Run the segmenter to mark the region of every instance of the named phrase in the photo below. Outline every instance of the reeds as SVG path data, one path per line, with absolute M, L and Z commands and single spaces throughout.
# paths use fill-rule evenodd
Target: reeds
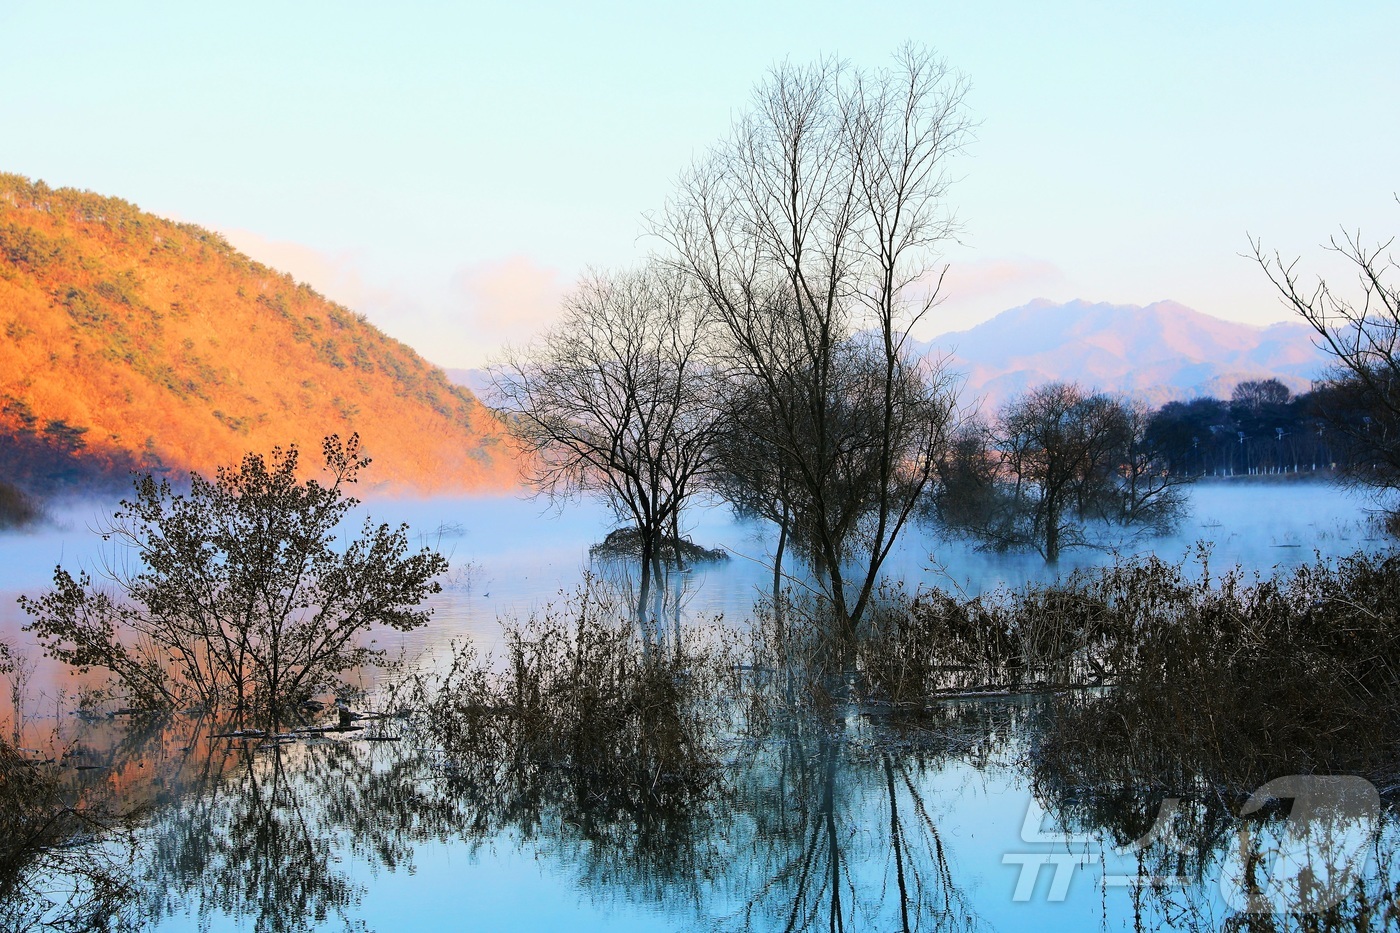
M 1151 559 L 1124 563 L 1098 572 L 1086 592 L 1112 624 L 1099 651 L 1110 690 L 1100 693 L 1067 693 L 1059 696 L 1041 752 L 1042 759 L 1073 785 L 1144 783 L 1176 789 L 1207 784 L 1238 789 L 1252 787 L 1283 774 L 1351 771 L 1394 785 L 1400 752 L 1400 556 L 1359 554 L 1330 563 L 1323 560 L 1266 578 L 1248 577 L 1236 569 L 1217 579 L 1186 576 L 1182 567 Z
M 571 599 L 506 629 L 501 658 L 481 658 L 470 643 L 456 646 L 442 671 L 417 673 L 400 687 L 400 702 L 410 702 L 427 737 L 459 766 L 560 772 L 595 786 L 596 793 L 650 799 L 673 793 L 684 797 L 703 792 L 717 765 L 715 721 L 723 715 L 721 698 L 729 693 L 720 684 L 733 682 L 733 636 L 702 626 L 659 633 L 643 626 L 595 579 L 589 578 Z
M 1200 550 L 1195 563 L 1171 563 L 1149 556 L 1076 572 L 1059 581 L 964 598 L 937 590 L 908 593 L 898 586 L 882 589 L 861 630 L 854 671 L 829 665 L 809 633 L 823 631 L 820 605 L 766 610 L 755 630 L 755 669 L 767 671 L 767 681 L 802 685 L 783 695 L 811 698 L 824 690 L 854 700 L 922 710 L 954 694 L 1047 692 L 1054 697 L 1039 753 L 1072 786 L 1139 784 L 1186 789 L 1204 782 L 1246 789 L 1283 774 L 1340 771 L 1362 772 L 1400 790 L 1400 554 L 1358 554 L 1331 562 L 1324 559 L 1270 576 L 1248 575 L 1238 568 L 1212 576 L 1208 550 Z
M 909 599 L 900 590 L 889 590 L 870 618 L 857 651 L 863 682 L 873 696 L 899 703 L 920 703 L 947 693 L 986 690 L 1020 690 L 1035 687 L 1065 687 L 1099 677 L 1095 657 L 1107 637 L 1105 626 L 1111 622 L 1086 599 L 1079 581 L 1072 580 L 1063 587 L 1030 587 L 1018 592 L 1003 591 L 964 600 L 941 591 L 924 591 Z

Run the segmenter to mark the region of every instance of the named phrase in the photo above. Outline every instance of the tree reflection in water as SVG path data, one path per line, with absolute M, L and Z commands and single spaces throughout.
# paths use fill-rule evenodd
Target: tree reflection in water
M 1124 858 L 1130 879 L 1131 924 L 1134 931 L 1367 931 L 1400 928 L 1400 825 L 1393 810 L 1374 821 L 1359 820 L 1345 805 L 1330 813 L 1325 805 L 1304 810 L 1315 823 L 1289 824 L 1301 803 L 1285 797 L 1250 813 L 1246 802 L 1252 795 L 1199 781 L 1178 788 L 1156 776 L 1131 771 L 1132 753 L 1124 749 L 1123 761 L 1097 761 L 1101 774 L 1117 776 L 1091 788 L 1066 780 L 1059 758 L 1032 759 L 1032 786 L 1035 797 L 1067 836 L 1092 837 Z M 1343 884 L 1329 890 L 1329 872 L 1347 863 Z M 1339 848 L 1357 848 L 1359 859 L 1338 861 Z M 1310 896 L 1317 899 L 1306 912 L 1293 909 Z M 1105 901 L 1104 926 L 1111 920 Z M 1230 891 L 1237 882 L 1243 891 Z
M 242 742 L 211 747 L 198 772 L 186 778 L 185 791 L 177 802 L 156 812 L 148 827 L 151 843 L 144 878 L 150 919 L 191 910 L 202 918 L 217 913 L 247 919 L 259 931 L 291 931 L 314 928 L 332 917 L 347 921 L 363 890 L 340 866 L 342 848 L 372 846 L 378 858 L 391 868 L 406 856 L 405 840 L 383 831 L 343 801 L 352 796 L 367 802 L 383 784 L 373 780 L 374 750 L 336 742 L 308 748 L 270 748 L 266 753 Z
M 311 737 L 285 744 L 210 738 L 211 727 L 194 719 L 85 739 L 84 759 L 110 767 L 81 775 L 85 789 L 64 801 L 128 818 L 131 840 L 73 849 L 55 847 L 79 831 L 71 826 L 22 854 L 11 846 L 0 869 L 0 923 L 14 928 L 121 929 L 232 918 L 251 929 L 276 933 L 325 928 L 359 929 L 376 873 L 412 871 L 427 847 L 447 846 L 485 855 L 485 847 L 515 844 L 543 859 L 565 898 L 576 883 L 598 900 L 657 905 L 673 927 L 744 931 L 977 930 L 989 928 L 958 879 L 967 873 L 945 843 L 944 826 L 955 803 L 939 784 L 951 764 L 982 770 L 995 780 L 1016 780 L 1023 762 L 1006 749 L 1038 728 L 1034 703 L 948 702 L 909 718 L 854 704 L 773 715 L 757 733 L 731 728 L 711 737 L 720 764 L 713 772 L 661 776 L 653 760 L 573 767 L 518 744 L 460 742 L 446 742 L 426 718 L 376 722 L 363 732 Z M 1369 848 L 1372 864 L 1343 901 L 1312 917 L 1232 913 L 1221 906 L 1217 878 L 1238 839 L 1238 802 L 1203 793 L 1184 799 L 1173 832 L 1136 849 L 1129 859 L 1138 878 L 1185 877 L 1189 885 L 1134 887 L 1127 909 L 1102 904 L 1102 924 L 1154 929 L 1361 930 L 1396 926 L 1395 821 L 1387 820 Z M 1091 832 L 1107 846 L 1132 844 L 1151 828 L 1161 801 L 1132 787 L 1074 788 L 1043 769 L 1032 773 L 1034 794 L 1067 832 Z
M 374 729 L 402 740 L 367 742 L 353 734 L 281 743 L 210 738 L 211 727 L 196 721 L 173 722 L 118 734 L 98 757 L 113 764 L 103 782 L 132 825 L 132 858 L 83 862 L 121 908 L 68 912 L 63 928 L 138 928 L 186 918 L 202 925 L 221 915 L 268 933 L 361 925 L 357 915 L 373 872 L 411 870 L 418 847 L 432 842 L 475 847 L 508 838 L 527 846 L 600 898 L 659 903 L 680 927 L 703 921 L 745 930 L 867 929 L 872 923 L 889 928 L 971 928 L 975 925 L 954 878 L 920 779 L 949 754 L 969 752 L 964 743 L 916 743 L 860 722 L 802 718 L 759 738 L 731 739 L 724 746 L 736 759 L 693 788 L 674 776 L 646 787 L 585 769 L 557 767 L 513 753 L 454 759 L 428 747 L 432 736 L 408 722 Z M 43 873 L 49 895 L 76 879 L 51 860 L 38 859 L 26 870 Z M 10 919 L 20 916 L 13 896 L 6 899 Z
M 928 929 L 971 930 L 983 927 L 957 883 L 937 822 L 937 801 L 929 801 L 928 778 L 953 756 L 974 754 L 968 713 L 979 720 L 990 710 L 949 706 L 914 723 L 871 722 L 852 717 L 800 717 L 777 727 L 753 749 L 752 764 L 735 773 L 728 810 L 735 835 L 728 840 L 733 857 L 723 882 L 730 902 L 738 905 L 727 925 L 746 930 L 802 930 Z M 985 721 L 975 730 L 986 736 Z
M 63 929 L 103 929 L 123 926 L 131 920 L 130 906 L 136 889 L 122 868 L 129 860 L 125 835 L 113 830 L 102 781 L 90 779 L 91 772 L 75 772 L 58 762 L 27 754 L 0 740 L 0 930 Z M 99 841 L 97 833 L 109 833 L 106 842 Z

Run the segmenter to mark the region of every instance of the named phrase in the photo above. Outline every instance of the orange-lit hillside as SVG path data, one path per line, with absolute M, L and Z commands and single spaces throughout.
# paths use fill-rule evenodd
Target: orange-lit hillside
M 209 472 L 248 453 L 296 442 L 315 465 L 324 435 L 357 431 L 374 463 L 364 481 L 427 492 L 508 486 L 516 471 L 497 419 L 466 390 L 450 385 L 442 372 L 356 314 L 235 251 L 217 233 L 148 215 L 127 202 L 0 173 L 0 477 L 40 488 L 122 476 L 132 467 Z

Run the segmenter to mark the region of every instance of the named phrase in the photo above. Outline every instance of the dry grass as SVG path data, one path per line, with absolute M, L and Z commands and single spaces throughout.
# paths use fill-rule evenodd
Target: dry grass
M 820 631 L 820 607 L 786 607 L 786 627 L 759 618 L 754 667 L 766 673 L 761 682 L 787 684 L 777 695 L 811 710 L 823 695 L 923 710 L 948 695 L 983 691 L 1053 693 L 1041 754 L 1071 787 L 1147 785 L 1184 789 L 1207 783 L 1238 788 L 1256 786 L 1279 774 L 1354 771 L 1400 788 L 1400 554 L 1366 554 L 1315 562 L 1266 578 L 1236 569 L 1213 576 L 1204 550 L 1197 566 L 1145 557 L 1076 573 L 1058 582 L 963 599 L 937 590 L 910 595 L 895 586 L 882 591 L 861 632 L 856 667 L 842 678 L 807 632 Z
M 470 643 L 456 646 L 445 670 L 416 673 L 399 684 L 397 702 L 412 706 L 424 734 L 450 759 L 465 767 L 524 772 L 557 771 L 589 786 L 589 793 L 636 804 L 703 795 L 717 768 L 717 724 L 724 715 L 723 685 L 734 682 L 733 636 L 711 626 L 645 634 L 619 601 L 595 580 L 588 580 L 572 599 L 507 629 L 502 658 L 481 658 Z
M 1280 775 L 1323 771 L 1360 773 L 1394 784 L 1400 746 L 1400 555 L 1357 555 L 1332 563 L 1319 561 L 1270 578 L 1248 578 L 1237 570 L 1218 578 L 1189 579 L 1181 568 L 1150 559 L 1103 570 L 1086 593 L 1100 612 L 1112 618 L 1115 636 L 1101 647 L 1102 665 L 1113 688 L 1100 694 L 1070 692 L 1059 697 L 1041 755 L 1073 785 L 1145 783 L 1174 788 L 1211 784 L 1235 788 L 1255 786 Z

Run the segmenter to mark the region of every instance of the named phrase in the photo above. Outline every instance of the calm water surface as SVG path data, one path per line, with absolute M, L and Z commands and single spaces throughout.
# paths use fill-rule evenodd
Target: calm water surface
M 1142 841 L 1164 801 L 1130 787 L 1106 796 L 1057 787 L 1034 766 L 1041 701 L 1023 698 L 949 702 L 917 721 L 900 722 L 851 707 L 818 721 L 778 723 L 759 739 L 730 743 L 720 784 L 703 802 L 676 809 L 640 809 L 546 771 L 515 782 L 482 781 L 427 746 L 331 737 L 268 750 L 208 739 L 201 723 L 183 719 L 148 733 L 104 727 L 83 733 L 82 760 L 107 766 L 84 777 L 138 814 L 133 836 L 90 845 L 130 887 L 132 917 L 156 929 L 589 930 L 955 930 L 1211 929 L 1252 923 L 1284 929 L 1301 921 L 1269 911 L 1296 905 L 1287 885 L 1299 875 L 1300 848 L 1286 821 L 1246 821 L 1207 794 L 1181 803 L 1167 833 Z M 390 643 L 411 658 L 433 657 L 455 638 L 498 646 L 502 621 L 540 611 L 572 592 L 609 523 L 606 512 L 586 504 L 552 515 L 528 500 L 465 499 L 371 502 L 374 517 L 402 521 L 453 558 L 453 586 L 435 599 L 432 625 Z M 1209 542 L 1215 567 L 1238 562 L 1260 571 L 1370 546 L 1360 503 L 1325 487 L 1212 485 L 1194 490 L 1194 514 L 1178 537 L 1139 546 L 1177 559 L 1197 540 Z M 733 522 L 717 508 L 697 514 L 689 531 L 696 543 L 725 546 L 735 557 L 688 576 L 685 612 L 742 624 L 767 581 L 765 530 Z M 1332 835 L 1332 863 L 1350 870 L 1323 928 L 1394 925 L 1384 910 L 1396 900 L 1393 819 L 1346 823 Z M 85 527 L 99 511 L 65 515 L 65 527 L 2 540 L 0 634 L 23 643 L 12 595 L 42 588 L 54 564 L 97 566 L 102 554 Z M 1038 558 L 985 554 L 917 532 L 896 556 L 891 571 L 911 585 L 941 585 L 972 592 L 1049 576 Z M 1241 901 L 1242 852 L 1257 852 L 1274 900 Z M 37 677 L 48 703 L 61 702 L 65 675 L 47 668 Z M 1110 558 L 1090 551 L 1066 560 L 1061 570 Z M 60 865 L 50 881 L 66 884 Z

